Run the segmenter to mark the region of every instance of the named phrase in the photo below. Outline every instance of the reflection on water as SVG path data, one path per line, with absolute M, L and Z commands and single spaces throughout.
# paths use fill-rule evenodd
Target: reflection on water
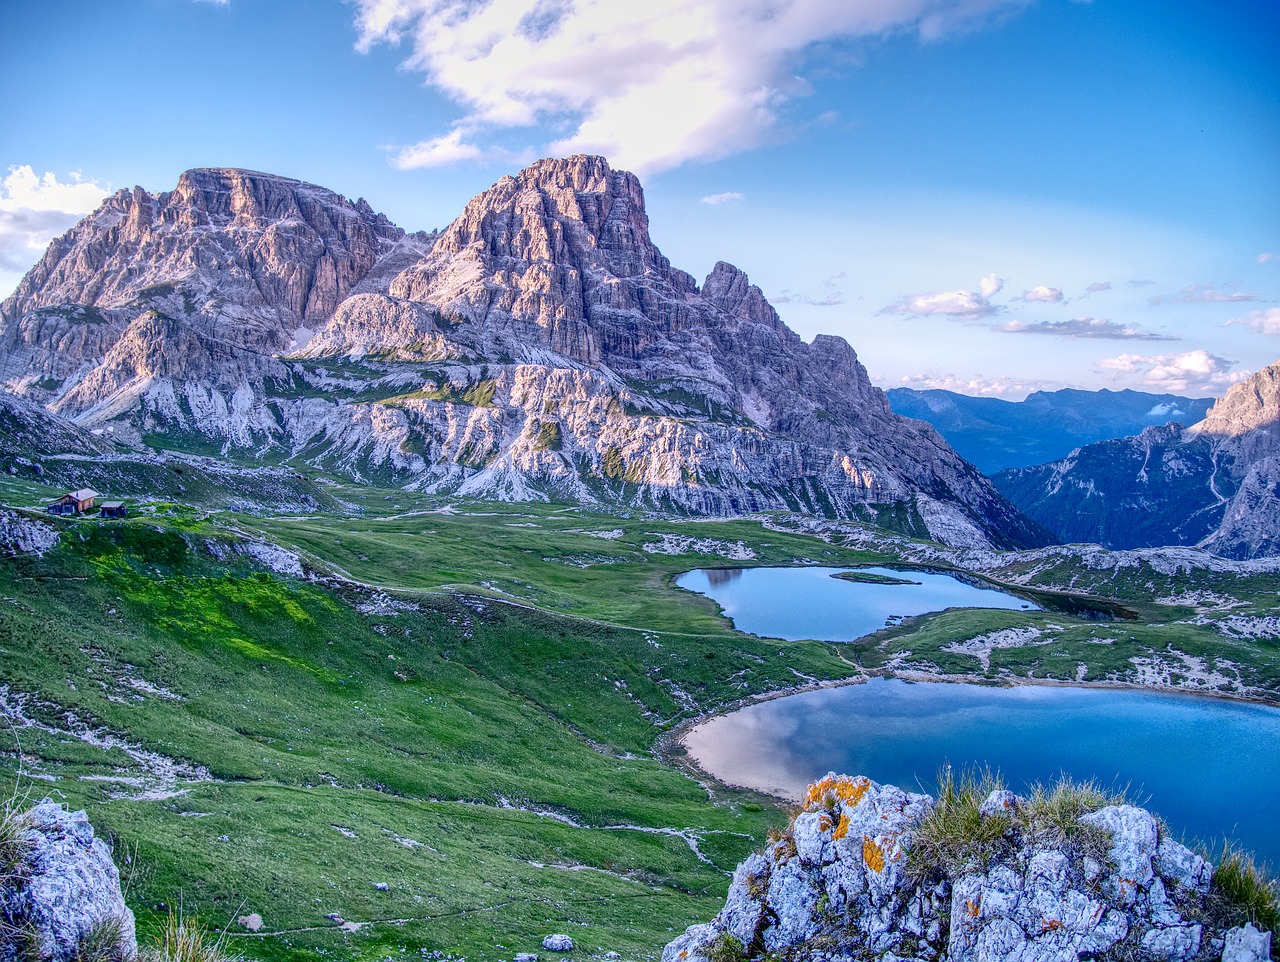
M 1280 832 L 1275 823 L 1274 801 L 1280 792 L 1280 709 L 1209 698 L 1136 691 L 1037 686 L 1010 688 L 872 679 L 868 683 L 786 696 L 707 721 L 685 737 L 686 748 L 704 769 L 726 781 L 797 798 L 809 782 L 829 771 L 861 774 L 911 790 L 929 790 L 940 766 L 989 766 L 1000 771 L 1016 792 L 1065 772 L 1079 779 L 1095 778 L 1106 787 L 1129 787 L 1129 798 L 1163 816 L 1177 835 L 1210 840 L 1230 836 L 1274 865 L 1280 863 Z
M 702 569 L 709 587 L 719 587 L 728 584 L 741 578 L 744 568 L 709 568 Z
M 677 586 L 707 595 L 717 602 L 738 630 L 774 638 L 847 641 L 869 634 L 900 618 L 956 607 L 1016 609 L 1034 609 L 1035 604 L 1000 591 L 966 583 L 944 574 L 873 567 L 854 569 L 812 566 L 806 567 L 709 568 L 687 572 L 676 578 Z M 879 576 L 898 583 L 854 582 L 832 577 L 851 570 Z

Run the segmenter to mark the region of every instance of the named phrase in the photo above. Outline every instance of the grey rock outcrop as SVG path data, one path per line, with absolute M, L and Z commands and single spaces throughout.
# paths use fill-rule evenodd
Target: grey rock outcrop
M 723 909 L 711 922 L 692 926 L 664 949 L 663 962 L 697 962 L 765 956 L 797 962 L 848 960 L 959 962 L 1073 962 L 1082 958 L 1139 958 L 1172 961 L 1267 957 L 1270 936 L 1243 929 L 1214 929 L 1204 908 L 1211 888 L 1212 867 L 1180 843 L 1163 835 L 1156 819 L 1143 808 L 1111 804 L 1083 816 L 1069 833 L 1049 831 L 1026 801 L 1001 790 L 980 805 L 987 843 L 956 862 L 930 857 L 936 837 L 921 838 L 937 805 L 931 797 L 833 773 L 810 787 L 801 812 L 779 839 L 738 866 Z
M 1147 429 L 1135 436 L 1083 446 L 1062 460 L 1031 468 L 1000 472 L 994 477 L 998 488 L 1032 518 L 1068 542 L 1095 542 L 1114 549 L 1194 544 L 1221 556 L 1241 560 L 1280 554 L 1280 362 L 1233 386 L 1198 423 L 1186 429 L 1177 423 Z
M 60 537 L 58 531 L 51 525 L 10 510 L 0 510 L 0 556 L 14 556 L 22 554 L 33 554 L 40 556 L 57 545 Z
M 76 957 L 77 948 L 87 939 L 97 939 L 102 946 L 110 944 L 113 950 L 95 958 L 129 960 L 138 954 L 133 917 L 121 894 L 119 874 L 106 843 L 96 836 L 83 811 L 71 813 L 48 799 L 17 817 L 26 835 L 28 848 L 17 870 L 0 882 L 0 920 L 7 936 L 0 939 L 0 962 L 12 962 L 19 958 L 19 942 L 28 938 L 40 959 L 61 962 Z

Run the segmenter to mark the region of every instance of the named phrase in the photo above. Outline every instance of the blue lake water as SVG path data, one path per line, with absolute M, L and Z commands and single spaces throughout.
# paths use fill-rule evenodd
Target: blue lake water
M 808 639 L 846 641 L 880 630 L 894 617 L 912 616 L 954 607 L 1017 609 L 1036 609 L 1031 602 L 994 589 L 976 587 L 944 574 L 878 568 L 790 567 L 763 567 L 730 569 L 696 569 L 676 577 L 677 586 L 706 595 L 717 602 L 738 630 L 759 635 L 792 640 Z M 857 571 L 917 582 L 912 584 L 855 583 L 832 577 L 837 572 Z
M 988 766 L 1001 772 L 1013 790 L 1022 792 L 1032 781 L 1052 782 L 1062 771 L 1078 779 L 1093 778 L 1107 787 L 1127 788 L 1130 799 L 1162 816 L 1176 835 L 1212 842 L 1228 836 L 1277 867 L 1280 860 L 1280 709 L 1203 697 L 1134 691 L 1038 686 L 1007 688 L 875 678 L 866 683 L 797 694 L 760 703 L 708 721 L 686 736 L 685 746 L 704 769 L 723 781 L 797 798 L 809 782 L 831 771 L 863 775 L 910 790 L 930 790 L 940 767 Z

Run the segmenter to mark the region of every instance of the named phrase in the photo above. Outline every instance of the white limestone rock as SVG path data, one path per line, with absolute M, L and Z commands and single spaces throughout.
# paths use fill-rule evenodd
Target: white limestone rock
M 0 510 L 0 555 L 13 556 L 21 554 L 31 554 L 41 556 L 56 546 L 59 540 L 59 533 L 52 525 L 26 517 L 10 510 Z
M 1260 931 L 1250 924 L 1228 930 L 1225 934 L 1221 962 L 1269 962 L 1271 954 L 1272 933 Z
M 47 799 L 19 816 L 31 846 L 15 874 L 0 881 L 0 921 L 14 927 L 29 926 L 34 931 L 42 960 L 61 962 L 74 958 L 80 942 L 96 928 L 107 925 L 116 927 L 121 955 L 130 959 L 137 951 L 133 914 L 124 902 L 118 872 L 106 843 L 95 835 L 84 811 L 69 813 L 61 806 Z M 0 940 L 0 962 L 15 962 L 18 948 L 7 940 Z

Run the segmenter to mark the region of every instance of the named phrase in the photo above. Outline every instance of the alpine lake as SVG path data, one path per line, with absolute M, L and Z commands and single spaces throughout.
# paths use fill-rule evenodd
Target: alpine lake
M 1176 836 L 1216 849 L 1227 838 L 1272 864 L 1280 864 L 1280 826 L 1274 800 L 1280 796 L 1280 709 L 1219 698 L 1128 689 L 1027 684 L 1010 687 L 872 677 L 865 682 L 784 695 L 711 718 L 684 735 L 683 744 L 701 768 L 724 781 L 788 798 L 799 798 L 808 783 L 830 771 L 859 774 L 912 791 L 927 791 L 941 769 L 997 771 L 1016 792 L 1065 776 L 1094 782 L 1158 813 Z M 740 631 L 789 640 L 851 641 L 909 616 L 951 608 L 1036 608 L 1034 601 L 932 572 L 871 568 L 789 567 L 785 568 L 699 569 L 677 577 L 677 585 L 712 598 Z

